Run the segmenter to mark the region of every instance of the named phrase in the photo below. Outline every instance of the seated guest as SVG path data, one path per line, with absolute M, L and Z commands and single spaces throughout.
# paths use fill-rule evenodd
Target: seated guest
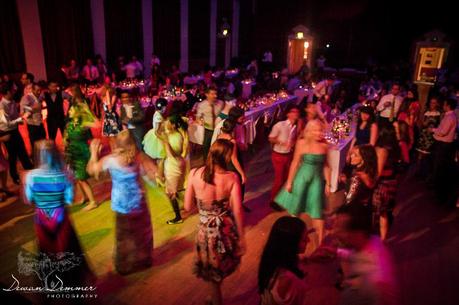
M 280 218 L 274 223 L 262 254 L 258 275 L 258 291 L 261 296 L 261 305 L 302 305 L 310 304 L 309 300 L 307 296 L 308 292 L 303 273 L 299 265 L 299 255 L 305 252 L 309 239 L 308 235 L 311 231 L 307 229 L 306 224 L 300 218 L 289 216 L 285 216 Z
M 86 61 L 86 65 L 83 68 L 81 73 L 83 78 L 83 81 L 87 84 L 92 84 L 96 83 L 99 77 L 99 72 L 97 68 L 93 63 L 91 59 L 87 59 Z
M 391 256 L 387 249 L 379 238 L 371 235 L 371 219 L 367 208 L 360 205 L 344 205 L 338 210 L 335 228 L 335 233 L 337 238 L 347 249 L 334 249 L 334 251 L 342 261 L 347 263 L 348 267 L 344 273 L 345 278 L 344 285 L 344 289 L 341 295 L 340 304 L 378 304 L 393 305 L 397 304 L 398 295 L 393 264 Z
M 377 172 L 377 158 L 375 150 L 373 146 L 367 144 L 354 147 L 350 155 L 350 164 L 355 168 L 349 181 L 349 185 L 346 192 L 345 202 L 348 204 L 355 204 L 353 203 L 361 204 L 366 206 L 370 204 L 371 200 L 372 192 L 376 182 Z
M 77 82 L 79 79 L 80 73 L 80 69 L 75 59 L 71 59 L 73 60 L 70 60 L 70 64 L 67 70 L 67 78 L 69 82 Z

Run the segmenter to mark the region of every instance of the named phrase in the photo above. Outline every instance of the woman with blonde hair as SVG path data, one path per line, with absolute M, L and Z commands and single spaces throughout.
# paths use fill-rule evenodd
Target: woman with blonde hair
M 284 187 L 275 198 L 275 202 L 285 209 L 291 214 L 299 216 L 304 213 L 311 217 L 313 226 L 317 230 L 319 244 L 322 242 L 324 231 L 323 211 L 325 203 L 325 195 L 328 195 L 330 191 L 330 168 L 327 162 L 328 144 L 324 138 L 324 124 L 320 121 L 315 119 L 308 122 L 303 132 L 303 136 L 297 141 L 293 158 L 289 171 L 288 179 Z
M 112 181 L 111 204 L 112 209 L 115 213 L 116 223 L 115 268 L 121 274 L 128 274 L 151 266 L 153 245 L 152 228 L 149 210 L 147 206 L 143 190 L 139 181 L 141 174 L 146 174 L 154 179 L 156 167 L 146 155 L 138 151 L 135 141 L 127 129 L 117 135 L 115 142 L 115 148 L 111 154 L 99 159 L 99 155 L 101 148 L 100 139 L 94 139 L 91 144 L 91 157 L 87 167 L 89 173 L 96 177 L 103 171 L 109 171 Z

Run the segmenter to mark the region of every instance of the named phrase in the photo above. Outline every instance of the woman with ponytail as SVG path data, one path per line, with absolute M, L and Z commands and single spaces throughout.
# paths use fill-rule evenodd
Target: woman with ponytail
M 218 139 L 211 147 L 204 167 L 192 170 L 189 178 L 185 196 L 185 209 L 190 212 L 196 204 L 199 210 L 200 220 L 196 241 L 197 256 L 194 271 L 197 276 L 209 283 L 209 290 L 210 296 L 208 303 L 215 305 L 222 304 L 221 286 L 223 279 L 234 272 L 240 263 L 240 259 L 245 251 L 245 246 L 241 205 L 241 188 L 239 176 L 226 168 L 230 162 L 234 145 L 230 140 Z

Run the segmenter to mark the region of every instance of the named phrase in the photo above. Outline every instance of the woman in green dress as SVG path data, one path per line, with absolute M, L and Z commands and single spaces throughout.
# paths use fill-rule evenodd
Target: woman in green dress
M 81 99 L 75 98 L 72 105 L 69 110 L 69 121 L 67 124 L 64 136 L 65 154 L 65 160 L 73 172 L 76 182 L 76 186 L 79 187 L 83 194 L 83 198 L 80 204 L 89 203 L 83 210 L 91 210 L 97 207 L 92 189 L 87 180 L 89 176 L 86 170 L 86 167 L 90 157 L 90 154 L 88 142 L 91 137 L 90 127 L 94 126 L 95 119 L 87 104 Z
M 301 138 L 297 141 L 293 158 L 289 171 L 288 179 L 284 187 L 275 198 L 275 202 L 284 208 L 291 214 L 299 216 L 302 214 L 308 214 L 312 219 L 312 223 L 318 235 L 319 244 L 322 242 L 324 230 L 323 212 L 325 197 L 330 192 L 330 169 L 327 162 L 328 144 L 323 137 L 324 131 L 324 124 L 320 121 L 315 119 L 308 122 L 304 130 Z

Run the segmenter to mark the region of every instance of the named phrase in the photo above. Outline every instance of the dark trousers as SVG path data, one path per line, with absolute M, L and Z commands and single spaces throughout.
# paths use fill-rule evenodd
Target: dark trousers
M 293 155 L 292 153 L 284 154 L 278 153 L 274 151 L 272 153 L 272 162 L 274 170 L 274 181 L 271 193 L 271 201 L 273 201 L 278 192 L 279 192 L 286 181 L 287 181 L 289 170 Z
M 32 164 L 27 154 L 23 140 L 18 130 L 19 129 L 15 129 L 10 132 L 10 136 L 9 140 L 4 143 L 8 152 L 9 168 L 10 175 L 13 180 L 19 179 L 16 165 L 18 157 L 24 169 L 28 170 L 33 168 Z
M 455 155 L 455 142 L 450 143 L 439 141 L 435 141 L 433 148 L 433 166 L 430 181 L 433 183 L 439 199 L 442 203 L 446 203 L 450 201 L 455 201 L 453 197 L 457 196 L 457 185 L 458 181 L 457 176 L 457 169 L 454 161 Z
M 34 146 L 35 142 L 41 140 L 46 139 L 46 132 L 44 128 L 43 124 L 42 124 L 38 126 L 34 125 L 27 125 L 29 135 L 29 139 L 31 144 L 32 154 L 33 156 L 34 150 Z
M 48 118 L 47 121 L 48 132 L 48 136 L 50 140 L 55 140 L 56 138 L 58 129 L 60 130 L 61 134 L 62 138 L 63 137 L 65 128 L 65 120 L 64 118 L 60 119 L 53 118 L 53 119 Z
M 203 145 L 203 156 L 204 162 L 206 161 L 210 148 L 213 134 L 213 130 L 205 129 Z
M 142 127 L 134 127 L 136 128 L 129 129 L 129 131 L 134 139 L 139 150 L 139 151 L 143 151 L 143 145 L 142 143 L 144 135 L 144 131 Z

